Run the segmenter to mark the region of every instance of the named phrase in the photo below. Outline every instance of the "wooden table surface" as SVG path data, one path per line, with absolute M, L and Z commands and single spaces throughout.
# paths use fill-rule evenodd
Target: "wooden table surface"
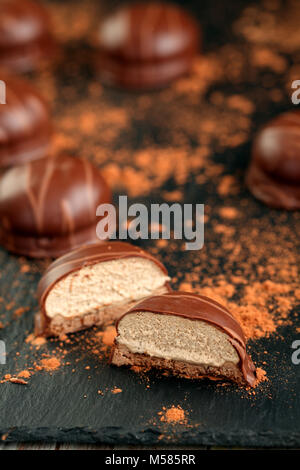
M 191 451 L 196 450 L 211 450 L 217 448 L 209 447 L 198 447 L 190 446 L 192 447 L 160 446 L 149 447 L 141 446 L 131 446 L 97 445 L 83 445 L 68 443 L 48 443 L 43 442 L 39 443 L 0 443 L 0 451 L 3 450 L 106 450 L 119 451 L 126 450 L 169 450 L 187 450 Z

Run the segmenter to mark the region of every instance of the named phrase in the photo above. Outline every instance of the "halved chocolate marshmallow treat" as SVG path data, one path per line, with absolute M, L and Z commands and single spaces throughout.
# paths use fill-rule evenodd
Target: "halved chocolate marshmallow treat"
M 166 268 L 154 257 L 137 247 L 133 246 L 128 243 L 117 242 L 105 242 L 84 246 L 63 256 L 50 265 L 39 283 L 38 294 L 41 309 L 36 318 L 36 334 L 48 336 L 54 335 L 58 336 L 83 329 L 117 319 L 136 303 L 149 296 L 170 291 L 168 274 Z
M 226 308 L 208 297 L 184 292 L 171 292 L 166 294 L 153 296 L 137 304 L 121 317 L 117 324 L 117 335 L 111 357 L 111 363 L 120 366 L 125 365 L 159 369 L 177 376 L 193 379 L 207 378 L 233 381 L 239 384 L 254 386 L 256 381 L 255 367 L 246 352 L 246 345 L 243 332 L 239 324 Z

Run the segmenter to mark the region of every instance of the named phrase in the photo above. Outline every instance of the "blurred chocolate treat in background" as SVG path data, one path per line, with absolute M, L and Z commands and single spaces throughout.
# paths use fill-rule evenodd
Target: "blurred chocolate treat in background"
M 101 219 L 96 217 L 96 209 L 99 204 L 111 202 L 111 193 L 99 170 L 87 160 L 64 155 L 59 155 L 39 160 L 5 170 L 0 179 L 0 243 L 8 250 L 18 254 L 33 257 L 56 257 L 82 244 L 98 241 L 96 234 L 96 224 Z
M 47 156 L 50 149 L 52 126 L 48 107 L 46 103 L 43 99 L 30 83 L 20 78 L 13 77 L 0 73 L 0 78 L 4 81 L 6 89 L 6 104 L 0 105 L 0 168 L 16 165 Z
M 55 43 L 52 36 L 51 29 L 48 13 L 39 3 L 32 0 L 1 0 L 0 5 L 0 66 L 15 72 L 26 72 L 38 68 L 40 64 L 52 57 L 56 49 Z
M 246 178 L 246 182 L 253 195 L 271 207 L 293 210 L 300 209 L 300 111 L 292 111 L 283 114 L 275 118 L 258 133 L 254 141 L 252 153 L 252 160 Z
M 107 84 L 137 90 L 160 88 L 167 85 L 174 80 L 188 73 L 192 66 L 193 60 L 198 52 L 200 36 L 199 27 L 193 18 L 180 7 L 166 3 L 136 3 L 118 10 L 102 22 L 97 33 L 97 41 L 98 50 L 96 60 L 96 65 L 102 80 Z

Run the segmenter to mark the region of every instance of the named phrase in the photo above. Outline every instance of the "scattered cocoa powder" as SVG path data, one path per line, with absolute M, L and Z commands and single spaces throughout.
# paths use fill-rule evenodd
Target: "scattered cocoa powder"
M 47 371 L 52 371 L 56 370 L 61 366 L 61 362 L 58 358 L 54 357 L 50 357 L 52 358 L 45 358 L 41 360 L 40 365 L 36 366 L 41 368 Z
M 267 381 L 268 379 L 266 375 L 266 371 L 259 367 L 256 370 L 257 381 L 257 385 L 262 382 Z
M 122 393 L 123 390 L 120 388 L 115 387 L 115 388 L 110 391 L 114 394 L 117 394 Z
M 115 326 L 109 325 L 105 327 L 103 331 L 100 331 L 96 333 L 97 337 L 100 338 L 102 343 L 101 350 L 102 351 L 107 353 L 113 344 L 115 338 L 117 334 Z
M 29 385 L 27 384 L 29 383 L 24 380 L 20 378 L 14 377 L 13 377 L 9 379 L 10 382 L 14 384 L 25 385 Z
M 14 312 L 14 316 L 15 318 L 20 317 L 26 312 L 29 311 L 29 307 L 21 307 L 17 308 Z
M 238 187 L 236 179 L 233 175 L 224 175 L 220 180 L 217 190 L 219 195 L 225 197 L 227 196 L 236 194 L 238 191 Z
M 246 7 L 241 16 L 236 22 L 234 27 L 236 32 L 242 35 L 251 43 L 262 45 L 274 46 L 281 51 L 292 53 L 298 51 L 300 46 L 300 42 L 297 25 L 299 24 L 300 16 L 300 6 L 298 0 L 291 0 L 285 3 L 277 2 L 264 2 L 260 5 L 253 5 Z M 271 65 L 269 57 L 266 57 L 266 62 Z
M 30 378 L 31 376 L 31 375 L 30 371 L 26 370 L 24 370 L 18 373 L 18 377 L 23 378 Z
M 230 219 L 232 220 L 238 217 L 239 214 L 237 209 L 233 207 L 224 207 L 219 210 L 220 216 L 224 218 L 225 219 Z
M 30 266 L 27 264 L 22 264 L 20 268 L 20 272 L 22 273 L 26 273 L 30 271 Z
M 43 337 L 37 337 L 33 334 L 30 334 L 25 340 L 26 343 L 29 343 L 37 347 L 39 347 L 45 344 L 46 344 L 46 339 Z
M 6 383 L 9 382 L 15 384 L 26 385 L 29 383 L 25 381 L 18 375 L 17 377 L 10 374 L 5 374 L 3 379 L 1 381 L 0 379 L 0 384 Z
M 186 422 L 186 419 L 185 412 L 182 408 L 182 407 L 178 405 L 178 406 L 173 405 L 169 408 L 167 408 L 163 407 L 163 410 L 157 413 L 159 414 L 161 423 L 162 422 L 172 424 L 176 423 L 180 423 L 182 424 Z
M 7 311 L 9 311 L 15 306 L 15 302 L 14 301 L 10 301 L 12 302 L 7 303 L 5 307 Z

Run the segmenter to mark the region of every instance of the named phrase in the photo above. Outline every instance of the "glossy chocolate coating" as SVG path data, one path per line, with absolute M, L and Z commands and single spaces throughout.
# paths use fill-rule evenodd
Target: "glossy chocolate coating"
M 38 296 L 41 307 L 43 307 L 47 294 L 59 280 L 75 271 L 79 270 L 83 267 L 95 264 L 100 262 L 104 262 L 132 257 L 138 257 L 147 259 L 153 262 L 167 275 L 167 271 L 163 264 L 161 263 L 154 257 L 140 248 L 125 242 L 113 241 L 114 242 L 108 241 L 106 242 L 82 246 L 68 253 L 54 261 L 48 268 L 44 274 L 38 286 Z
M 193 18 L 179 7 L 173 5 L 160 3 L 137 3 L 119 10 L 105 20 L 100 26 L 98 37 L 98 67 L 103 80 L 109 83 L 126 87 L 139 89 L 160 87 L 188 72 L 199 47 L 199 29 Z
M 191 320 L 208 322 L 228 335 L 231 343 L 236 350 L 240 358 L 240 367 L 245 380 L 249 385 L 253 386 L 256 382 L 255 367 L 251 359 L 246 352 L 246 344 L 244 335 L 242 329 L 236 320 L 226 308 L 214 300 L 204 296 L 185 292 L 171 292 L 171 293 L 150 297 L 137 304 L 118 320 L 117 325 L 117 330 L 119 323 L 124 316 L 136 312 L 147 311 L 160 314 L 173 315 L 183 317 Z
M 256 197 L 272 207 L 281 208 L 292 210 L 300 208 L 300 111 L 292 111 L 283 114 L 274 119 L 261 130 L 256 137 L 253 144 L 252 157 L 251 163 L 247 174 L 246 181 L 249 188 Z
M 11 77 L 0 73 L 0 79 L 4 81 L 6 86 L 6 104 L 0 104 L 0 167 L 6 167 L 20 164 L 47 156 L 50 146 L 52 129 L 48 106 L 36 90 L 26 81 L 20 78 Z
M 55 47 L 51 32 L 51 27 L 47 11 L 38 3 L 32 0 L 1 0 L 0 5 L 0 66 L 7 68 L 12 71 L 21 72 L 29 71 L 35 69 L 41 62 L 53 55 Z
M 0 179 L 0 243 L 8 249 L 16 253 L 34 257 L 53 257 L 58 256 L 82 244 L 97 241 L 96 226 L 100 219 L 96 217 L 96 209 L 99 204 L 111 202 L 111 193 L 99 170 L 87 160 L 61 155 L 32 162 L 12 168 L 4 172 Z

